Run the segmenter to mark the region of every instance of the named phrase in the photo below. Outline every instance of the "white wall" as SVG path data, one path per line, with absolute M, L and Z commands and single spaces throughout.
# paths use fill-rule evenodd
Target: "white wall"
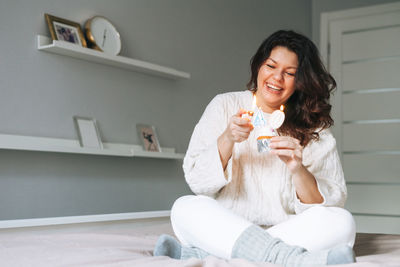
M 0 5 L 0 73 L 0 133 L 65 138 L 77 138 L 72 120 L 73 114 L 97 118 L 104 141 L 140 144 L 133 126 L 139 122 L 152 124 L 157 127 L 161 146 L 176 147 L 179 152 L 185 152 L 193 128 L 206 105 L 213 96 L 220 92 L 244 89 L 249 75 L 249 60 L 263 39 L 277 29 L 295 29 L 311 37 L 311 4 L 309 0 L 255 1 L 207 0 L 202 1 L 174 0 L 117 0 L 113 1 L 99 0 L 69 1 L 53 0 L 1 0 Z M 127 212 L 169 209 L 174 199 L 181 195 L 190 193 L 185 183 L 181 167 L 182 161 L 79 155 L 1 150 L 0 155 L 0 220 L 14 219 Z M 102 15 L 110 19 L 121 33 L 123 47 L 121 55 L 136 58 L 190 72 L 192 76 L 191 80 L 172 81 L 61 56 L 40 52 L 35 47 L 36 34 L 49 35 L 43 13 L 48 13 L 83 24 L 91 16 Z

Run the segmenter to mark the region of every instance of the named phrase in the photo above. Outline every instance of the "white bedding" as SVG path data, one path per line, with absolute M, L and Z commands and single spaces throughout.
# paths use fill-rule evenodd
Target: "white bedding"
M 131 229 L 125 227 L 120 229 L 107 230 L 95 228 L 83 231 L 54 231 L 47 233 L 36 232 L 30 233 L 23 231 L 0 232 L 0 266 L 131 266 L 141 266 L 145 267 L 168 266 L 231 267 L 278 266 L 270 263 L 252 263 L 245 260 L 237 259 L 226 261 L 211 256 L 203 260 L 193 259 L 182 261 L 171 259 L 167 257 L 152 257 L 152 250 L 159 234 L 164 233 L 173 234 L 169 224 L 156 225 L 135 227 Z M 360 255 L 357 259 L 359 263 L 345 265 L 351 267 L 400 266 L 400 236 L 380 235 L 359 235 L 356 242 L 356 253 Z

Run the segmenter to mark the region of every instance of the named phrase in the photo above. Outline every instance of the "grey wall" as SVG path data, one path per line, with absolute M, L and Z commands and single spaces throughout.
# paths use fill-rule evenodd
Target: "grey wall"
M 336 11 L 353 8 L 364 7 L 368 6 L 373 5 L 383 4 L 393 2 L 397 2 L 400 0 L 334 0 L 336 1 L 328 0 L 311 0 L 312 10 L 312 38 L 314 42 L 318 45 L 320 41 L 320 16 L 322 12 L 329 12 Z
M 210 0 L 116 0 L 112 1 L 100 0 L 68 1 L 54 0 L 1 0 L 0 5 L 0 122 L 0 133 L 63 138 L 77 138 L 72 121 L 73 114 L 97 118 L 104 141 L 140 144 L 133 126 L 139 122 L 152 124 L 157 127 L 161 146 L 174 147 L 180 152 L 185 152 L 193 128 L 206 105 L 213 96 L 222 91 L 243 90 L 249 76 L 248 65 L 250 58 L 264 38 L 277 29 L 290 28 L 311 36 L 311 0 L 254 1 Z M 191 192 L 185 184 L 180 160 L 125 158 L 54 153 L 0 150 L 0 219 L 12 219 L 114 213 L 169 209 L 175 198 Z M 173 81 L 38 51 L 35 42 L 36 34 L 49 35 L 43 16 L 45 12 L 83 24 L 92 15 L 103 15 L 110 19 L 121 33 L 123 45 L 121 55 L 136 58 L 190 72 L 193 77 L 189 80 Z

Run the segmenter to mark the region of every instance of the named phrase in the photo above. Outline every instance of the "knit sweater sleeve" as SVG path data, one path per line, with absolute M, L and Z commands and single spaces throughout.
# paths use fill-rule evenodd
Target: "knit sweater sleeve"
M 191 189 L 196 194 L 200 194 L 214 197 L 218 191 L 231 181 L 231 160 L 229 160 L 227 168 L 224 171 L 219 154 L 217 143 L 218 137 L 222 134 L 226 127 L 228 119 L 224 95 L 217 95 L 208 105 L 193 132 L 183 163 L 183 168 L 186 181 Z
M 343 172 L 336 146 L 336 142 L 329 130 L 324 130 L 320 132 L 320 139 L 317 141 L 312 141 L 303 149 L 303 164 L 314 176 L 317 182 L 318 188 L 324 200 L 321 204 L 317 204 L 318 205 L 343 207 L 347 197 L 347 191 Z M 295 212 L 300 213 L 311 206 L 315 206 L 316 204 L 307 204 L 301 202 L 295 194 Z

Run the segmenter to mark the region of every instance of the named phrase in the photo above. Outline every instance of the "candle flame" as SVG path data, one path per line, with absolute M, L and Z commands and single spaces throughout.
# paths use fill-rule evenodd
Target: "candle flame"
M 252 110 L 254 110 L 255 109 L 257 104 L 256 105 L 257 100 L 256 102 L 256 96 L 254 93 L 253 95 Z
M 284 111 L 284 105 L 281 105 L 280 108 L 281 111 Z

